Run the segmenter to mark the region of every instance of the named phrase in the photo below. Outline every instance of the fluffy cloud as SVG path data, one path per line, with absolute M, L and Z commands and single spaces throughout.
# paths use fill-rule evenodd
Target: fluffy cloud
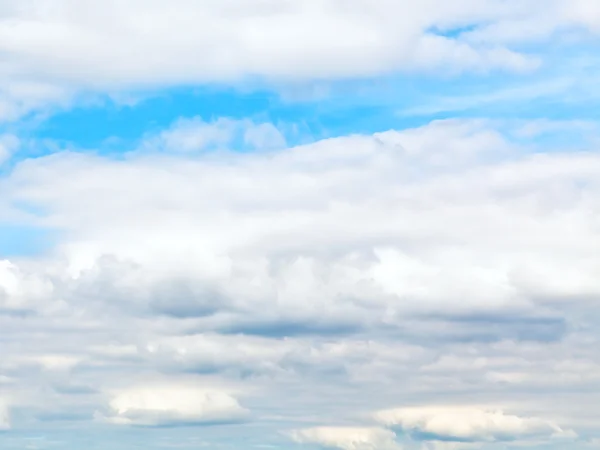
M 160 150 L 178 153 L 188 153 L 206 150 L 227 149 L 237 145 L 242 145 L 251 149 L 261 150 L 277 148 L 284 148 L 286 144 L 285 138 L 275 126 L 269 123 L 254 123 L 248 120 L 236 120 L 221 118 L 209 124 L 200 118 L 180 119 L 169 129 L 156 136 L 149 137 L 141 146 L 141 151 L 155 151 Z
M 105 419 L 114 424 L 146 426 L 169 426 L 199 424 L 225 423 L 239 420 L 247 416 L 247 411 L 241 407 L 237 400 L 229 393 L 214 389 L 205 389 L 191 385 L 184 385 L 171 381 L 157 385 L 145 385 L 129 388 L 114 395 L 110 402 L 110 413 Z
M 45 445 L 23 441 L 23 436 L 43 426 L 47 446 L 89 448 L 91 435 L 102 431 L 101 448 L 131 448 L 128 435 L 144 448 L 285 448 L 291 439 L 301 446 L 348 450 L 503 450 L 513 446 L 586 448 L 600 443 L 600 312 L 600 161 L 598 124 L 581 121 L 445 120 L 412 129 L 341 137 L 290 147 L 297 129 L 266 121 L 312 111 L 305 129 L 335 123 L 347 130 L 345 107 L 403 108 L 403 117 L 472 110 L 488 105 L 529 105 L 523 115 L 558 101 L 565 109 L 552 114 L 567 118 L 577 104 L 597 101 L 597 63 L 592 47 L 600 30 L 600 5 L 592 0 L 239 0 L 77 0 L 0 0 L 0 251 L 21 226 L 51 234 L 53 245 L 36 257 L 0 257 L 0 431 L 0 447 L 8 449 Z M 61 151 L 62 143 L 35 140 L 35 134 L 59 134 L 62 121 L 35 129 L 50 108 L 94 104 L 106 96 L 126 103 L 167 88 L 199 86 L 261 91 L 261 102 L 226 106 L 237 117 L 256 107 L 270 109 L 256 119 L 183 117 L 164 131 L 148 131 L 130 151 L 115 158 L 99 149 Z M 283 103 L 330 92 L 332 101 L 298 108 Z M 467 72 L 470 78 L 435 86 L 429 77 L 451 77 Z M 414 101 L 404 94 L 413 81 L 428 99 Z M 484 75 L 483 92 L 469 82 Z M 379 128 L 378 115 L 360 118 Z M 173 427 L 159 432 L 128 427 Z M 382 409 L 405 404 L 438 406 Z M 594 108 L 581 108 L 576 117 L 586 117 Z M 214 425 L 244 423 L 234 429 Z
M 432 440 L 449 440 L 487 442 L 520 440 L 544 437 L 551 437 L 569 435 L 557 425 L 549 421 L 532 417 L 521 417 L 505 413 L 499 410 L 483 409 L 475 407 L 440 407 L 433 406 L 425 407 L 401 408 L 381 411 L 376 414 L 376 418 L 387 426 L 396 427 L 403 431 Z
M 539 67 L 540 57 L 532 51 L 531 39 L 547 44 L 563 32 L 584 36 L 599 29 L 590 0 L 545 2 L 540 0 L 521 1 L 465 0 L 450 3 L 440 0 L 423 1 L 417 6 L 408 1 L 358 0 L 343 4 L 336 0 L 316 1 L 239 0 L 195 2 L 188 0 L 175 0 L 167 4 L 157 1 L 104 2 L 85 0 L 77 3 L 61 0 L 49 4 L 42 0 L 4 1 L 0 15 L 0 37 L 2 56 L 0 103 L 0 120 L 12 119 L 48 104 L 63 105 L 88 91 L 115 92 L 154 86 L 214 82 L 237 83 L 256 78 L 275 80 L 279 83 L 371 76 L 406 70 L 457 72 L 464 70 L 483 72 L 496 69 L 524 71 Z
M 56 248 L 36 258 L 13 258 L 0 263 L 0 327 L 3 337 L 0 372 L 22 416 L 90 418 L 111 392 L 107 408 L 98 417 L 115 424 L 152 426 L 229 421 L 240 417 L 240 406 L 228 390 L 206 395 L 202 388 L 178 384 L 182 373 L 244 384 L 244 404 L 257 420 L 243 430 L 262 436 L 330 420 L 356 423 L 357 416 L 394 404 L 454 402 L 499 404 L 510 397 L 506 411 L 529 411 L 524 417 L 475 409 L 460 413 L 468 420 L 463 428 L 441 427 L 456 410 L 437 409 L 406 413 L 395 425 L 405 428 L 411 419 L 418 433 L 440 433 L 438 437 L 493 442 L 511 437 L 525 442 L 561 433 L 554 425 L 589 433 L 597 429 L 600 385 L 596 301 L 598 293 L 597 201 L 600 164 L 597 152 L 564 150 L 546 154 L 523 129 L 532 124 L 468 120 L 435 122 L 416 129 L 331 139 L 283 150 L 246 153 L 165 150 L 163 139 L 156 149 L 139 149 L 118 160 L 88 153 L 64 152 L 21 162 L 0 181 L 1 217 L 59 231 Z M 295 437 L 343 449 L 394 443 L 391 433 L 325 428 Z M 161 385 L 135 387 L 134 380 L 161 375 Z M 180 131 L 181 122 L 159 136 Z M 546 124 L 534 132 L 536 138 L 551 126 Z M 553 417 L 551 423 L 533 417 Z
M 4 183 L 7 200 L 48 211 L 36 224 L 61 229 L 66 237 L 60 248 L 75 279 L 48 272 L 38 283 L 41 291 L 46 284 L 61 290 L 63 302 L 86 298 L 87 307 L 111 305 L 133 310 L 158 312 L 176 317 L 197 317 L 206 329 L 238 331 L 268 330 L 281 322 L 308 330 L 349 330 L 381 324 L 398 325 L 406 314 L 433 314 L 441 310 L 457 317 L 507 312 L 523 317 L 542 314 L 533 304 L 558 307 L 568 298 L 588 298 L 600 293 L 595 270 L 597 261 L 591 217 L 600 161 L 593 153 L 517 156 L 516 146 L 483 122 L 437 122 L 423 129 L 335 139 L 271 154 L 209 156 L 201 160 L 138 155 L 123 161 L 65 153 L 22 163 Z M 21 301 L 13 280 L 12 294 L 4 302 L 15 305 Z M 11 277 L 27 269 L 11 268 Z M 102 298 L 96 296 L 98 286 L 103 286 Z M 21 282 L 24 290 L 36 284 Z
M 394 433 L 388 430 L 377 428 L 343 427 L 317 427 L 293 431 L 291 435 L 296 442 L 305 443 L 316 444 L 329 449 L 354 450 L 400 450 L 401 446 L 395 442 L 395 437 Z
M 5 201 L 15 211 L 23 204 L 47 213 L 29 218 L 34 224 L 60 229 L 65 237 L 57 250 L 61 258 L 43 264 L 5 262 L 0 276 L 4 287 L 3 307 L 14 310 L 41 309 L 58 312 L 77 305 L 85 311 L 120 310 L 129 314 L 160 314 L 177 318 L 193 318 L 205 330 L 259 334 L 349 332 L 381 326 L 402 327 L 410 333 L 405 315 L 453 318 L 442 330 L 457 334 L 470 319 L 472 332 L 479 323 L 483 334 L 491 329 L 484 318 L 512 314 L 513 320 L 494 331 L 501 338 L 528 335 L 554 339 L 564 331 L 562 308 L 566 300 L 591 298 L 600 292 L 596 271 L 597 256 L 592 218 L 600 160 L 592 153 L 541 155 L 518 155 L 519 147 L 484 121 L 448 121 L 413 130 L 334 139 L 279 152 L 248 155 L 221 154 L 189 159 L 136 153 L 124 161 L 67 153 L 24 162 L 4 181 Z
M 76 5 L 62 0 L 49 8 L 43 1 L 31 0 L 25 3 L 7 2 L 0 31 L 5 50 L 24 58 L 23 69 L 74 79 L 101 83 L 171 81 L 179 82 L 220 80 L 248 75 L 303 77 L 351 76 L 384 71 L 404 66 L 428 66 L 450 63 L 471 68 L 502 66 L 520 68 L 527 65 L 527 59 L 500 47 L 475 48 L 464 42 L 428 32 L 431 28 L 446 29 L 498 20 L 503 22 L 522 14 L 535 26 L 536 1 L 524 8 L 515 2 L 502 3 L 492 0 L 481 2 L 465 1 L 451 5 L 434 0 L 429 0 L 417 8 L 404 2 L 379 1 L 374 4 L 358 1 L 343 6 L 333 1 L 278 2 L 257 0 L 196 3 L 185 0 L 177 0 L 168 7 L 159 2 L 100 5 L 97 1 L 89 0 Z M 52 61 L 42 53 L 60 47 L 61 59 Z

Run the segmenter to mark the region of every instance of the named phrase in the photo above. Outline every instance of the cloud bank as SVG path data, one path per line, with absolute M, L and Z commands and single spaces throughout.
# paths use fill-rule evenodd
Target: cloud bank
M 346 450 L 395 449 L 414 441 L 437 448 L 508 442 L 531 445 L 573 440 L 596 429 L 600 361 L 596 353 L 595 302 L 599 292 L 597 206 L 600 160 L 595 150 L 546 152 L 522 130 L 528 124 L 485 120 L 448 120 L 413 129 L 330 139 L 280 150 L 237 153 L 221 149 L 189 153 L 156 145 L 157 137 L 148 135 L 144 152 L 136 149 L 118 159 L 96 154 L 65 151 L 19 163 L 1 182 L 3 217 L 56 231 L 60 237 L 52 251 L 36 257 L 6 259 L 0 266 L 0 320 L 5 341 L 0 367 L 15 405 L 27 415 L 46 421 L 98 419 L 101 424 L 152 427 L 227 424 L 250 420 L 241 435 L 278 436 L 288 428 L 296 442 Z M 186 125 L 189 136 L 206 131 L 206 122 L 191 121 Z M 243 386 L 243 401 L 223 387 L 223 381 Z M 497 406 L 456 407 L 459 402 Z M 143 381 L 161 376 L 157 386 Z M 168 136 L 182 123 L 156 136 Z M 562 397 L 559 403 L 539 391 Z

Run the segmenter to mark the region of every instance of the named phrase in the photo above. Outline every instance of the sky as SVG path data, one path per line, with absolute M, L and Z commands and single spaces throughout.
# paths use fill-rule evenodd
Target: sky
M 4 450 L 127 450 L 131 449 L 302 450 L 600 450 L 600 3 L 595 0 L 151 0 L 0 0 L 0 447 Z

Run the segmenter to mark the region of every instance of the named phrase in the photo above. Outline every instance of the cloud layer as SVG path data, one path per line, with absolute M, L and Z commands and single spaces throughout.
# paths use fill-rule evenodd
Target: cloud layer
M 203 449 L 446 450 L 589 449 L 600 443 L 600 313 L 600 138 L 597 41 L 600 33 L 600 3 L 591 0 L 221 0 L 0 0 L 0 449 Z
M 413 2 L 389 0 L 340 2 L 336 0 L 316 1 L 239 0 L 194 2 L 189 0 L 174 0 L 168 4 L 158 1 L 102 2 L 86 0 L 76 3 L 66 0 L 49 3 L 43 0 L 4 1 L 0 11 L 0 40 L 1 60 L 0 121 L 14 120 L 33 111 L 46 111 L 50 106 L 63 108 L 77 101 L 87 101 L 96 94 L 127 95 L 152 88 L 206 83 L 245 84 L 260 81 L 278 86 L 324 80 L 350 79 L 411 72 L 455 74 L 497 71 L 522 73 L 540 68 L 555 44 L 591 42 L 598 33 L 597 6 L 589 0 L 526 1 L 464 0 L 451 3 L 439 0 L 425 0 L 415 6 Z
M 92 420 L 115 425 L 163 426 L 226 423 L 250 419 L 241 436 L 279 436 L 291 429 L 294 441 L 347 450 L 395 449 L 413 439 L 443 448 L 446 441 L 545 443 L 597 432 L 600 362 L 598 358 L 595 304 L 599 293 L 598 198 L 600 159 L 594 150 L 545 153 L 531 136 L 531 123 L 478 120 L 437 121 L 421 128 L 331 139 L 283 150 L 234 153 L 223 150 L 179 152 L 176 139 L 164 144 L 185 125 L 186 144 L 201 150 L 207 127 L 217 126 L 192 119 L 154 136 L 122 158 L 67 151 L 21 162 L 0 184 L 2 217 L 57 232 L 57 246 L 44 256 L 4 260 L 0 266 L 0 323 L 5 341 L 0 366 L 14 411 L 39 421 Z M 229 129 L 241 136 L 250 122 Z M 372 424 L 374 411 L 381 427 Z

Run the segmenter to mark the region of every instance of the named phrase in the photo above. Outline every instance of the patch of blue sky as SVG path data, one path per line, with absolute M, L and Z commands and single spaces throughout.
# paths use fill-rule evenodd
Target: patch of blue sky
M 266 90 L 250 93 L 244 93 L 231 90 L 216 91 L 199 89 L 182 89 L 167 91 L 139 102 L 132 106 L 121 105 L 107 100 L 102 106 L 76 108 L 51 117 L 29 136 L 39 142 L 49 142 L 46 149 L 49 154 L 54 150 L 54 143 L 60 146 L 71 144 L 81 148 L 102 149 L 108 153 L 130 150 L 144 136 L 167 128 L 181 117 L 199 117 L 208 122 L 224 117 L 282 124 L 297 124 L 302 132 L 298 135 L 287 135 L 288 144 L 293 145 L 306 141 L 355 133 L 372 133 L 393 128 L 398 129 L 420 126 L 437 119 L 475 117 L 568 120 L 597 120 L 599 98 L 593 74 L 577 81 L 551 74 L 541 77 L 537 75 L 522 77 L 496 75 L 483 78 L 465 77 L 440 82 L 427 77 L 399 76 L 392 79 L 385 79 L 339 83 L 329 87 L 329 93 L 320 99 L 306 101 L 290 100 Z M 37 153 L 45 153 L 38 148 Z
M 439 114 L 417 114 L 399 117 L 397 111 L 421 104 L 436 91 L 448 93 L 458 92 L 461 80 L 447 80 L 445 90 L 434 79 L 412 76 L 398 76 L 392 78 L 338 82 L 325 87 L 327 92 L 315 98 L 295 95 L 288 90 L 281 94 L 265 89 L 249 93 L 231 89 L 221 90 L 194 88 L 182 88 L 163 91 L 131 105 L 124 105 L 107 99 L 101 104 L 82 106 L 53 115 L 27 135 L 39 142 L 50 142 L 63 146 L 75 145 L 80 148 L 97 149 L 110 153 L 128 150 L 145 136 L 167 128 L 180 118 L 199 117 L 208 122 L 224 117 L 235 119 L 251 119 L 257 122 L 270 122 L 276 125 L 296 124 L 302 132 L 298 135 L 286 135 L 289 144 L 294 145 L 302 142 L 354 133 L 371 133 L 392 128 L 405 128 L 424 124 Z M 307 89 L 319 90 L 320 86 L 312 86 Z M 50 154 L 54 149 L 48 146 L 47 150 Z
M 42 253 L 52 248 L 56 241 L 57 235 L 57 231 L 44 228 L 30 226 L 6 224 L 0 224 L 0 258 L 4 258 L 24 256 L 30 256 Z
M 439 119 L 477 118 L 570 121 L 597 121 L 600 98 L 600 65 L 592 47 L 558 43 L 555 49 L 545 49 L 542 69 L 528 73 L 465 73 L 461 75 L 427 74 L 396 74 L 392 76 L 331 82 L 319 82 L 296 86 L 276 87 L 257 82 L 244 86 L 223 88 L 219 86 L 187 87 L 160 90 L 140 97 L 138 101 L 126 102 L 106 96 L 99 101 L 82 103 L 69 110 L 56 111 L 44 120 L 35 119 L 11 125 L 26 143 L 18 154 L 19 159 L 52 153 L 63 148 L 88 149 L 116 157 L 135 148 L 144 137 L 168 128 L 180 118 L 200 117 L 208 123 L 222 117 L 234 119 L 250 119 L 258 123 L 270 122 L 281 128 L 290 146 L 334 136 L 417 127 Z M 548 133 L 537 135 L 540 144 L 577 143 L 581 135 L 566 132 L 550 137 Z M 458 28 L 435 31 L 442 34 L 467 32 L 471 29 Z M 246 150 L 243 140 L 234 140 L 234 150 Z
M 474 31 L 481 26 L 479 25 L 471 25 L 457 26 L 449 26 L 445 28 L 439 27 L 433 27 L 427 30 L 429 33 L 445 37 L 452 39 L 455 39 L 466 33 Z
M 166 129 L 177 119 L 183 117 L 199 117 L 209 122 L 221 117 L 229 117 L 233 119 L 262 118 L 266 121 L 273 120 L 272 114 L 276 97 L 271 93 L 263 91 L 245 93 L 231 89 L 200 88 L 199 87 L 170 89 L 150 94 L 145 98 L 132 104 L 124 104 L 106 97 L 101 103 L 77 107 L 67 111 L 57 113 L 40 125 L 35 132 L 35 137 L 39 139 L 49 139 L 63 143 L 75 143 L 82 148 L 119 147 L 133 143 L 144 136 Z

